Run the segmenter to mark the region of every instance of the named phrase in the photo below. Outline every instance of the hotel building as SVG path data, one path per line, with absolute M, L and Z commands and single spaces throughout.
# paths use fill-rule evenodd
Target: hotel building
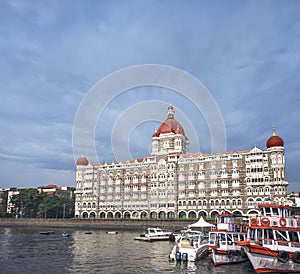
M 258 214 L 257 205 L 271 199 L 275 202 L 286 203 L 286 199 L 288 182 L 286 181 L 285 168 L 284 141 L 276 133 L 274 127 L 272 136 L 267 140 L 265 151 L 256 147 L 246 150 L 211 154 L 193 153 L 188 153 L 189 141 L 182 126 L 174 117 L 174 108 L 169 105 L 167 118 L 154 133 L 152 137 L 152 150 L 150 156 L 143 158 L 107 164 L 92 164 L 83 156 L 76 161 L 75 218 L 113 218 L 117 219 L 126 218 L 146 218 L 165 219 L 211 217 L 223 211 L 240 215 Z

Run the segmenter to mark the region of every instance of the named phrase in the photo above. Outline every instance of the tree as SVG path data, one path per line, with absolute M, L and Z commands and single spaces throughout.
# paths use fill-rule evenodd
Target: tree
M 14 208 L 13 212 L 18 216 L 28 218 L 33 218 L 37 217 L 38 208 L 40 203 L 42 202 L 43 198 L 44 195 L 39 193 L 37 189 L 26 189 L 24 190 L 23 190 L 18 194 L 12 197 L 11 201 L 14 206 Z
M 46 195 L 40 204 L 38 210 L 38 217 L 51 218 L 73 217 L 74 205 L 74 200 L 71 200 L 67 198 L 61 197 L 54 195 Z

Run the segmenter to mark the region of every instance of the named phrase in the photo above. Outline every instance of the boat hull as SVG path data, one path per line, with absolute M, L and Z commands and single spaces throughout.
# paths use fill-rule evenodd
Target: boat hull
M 237 263 L 241 263 L 247 261 L 249 261 L 248 260 L 247 256 L 238 250 L 227 250 L 229 251 L 217 250 L 213 249 L 212 251 L 211 249 L 211 259 L 213 263 L 215 266 L 219 265 L 232 264 Z
M 194 262 L 199 260 L 208 256 L 209 247 L 208 244 L 204 244 L 198 248 L 182 248 L 178 249 L 177 245 L 176 247 L 175 245 L 169 256 L 170 260 L 173 261 L 185 261 Z
M 136 240 L 143 241 L 168 241 L 169 239 L 169 235 L 157 236 L 148 236 L 144 235 L 146 236 L 141 236 L 133 238 Z
M 300 273 L 300 264 L 294 262 L 291 258 L 285 262 L 280 261 L 276 256 L 272 256 L 259 253 L 251 252 L 250 252 L 248 247 L 244 247 L 244 250 L 248 257 L 252 265 L 256 272 L 257 273 Z

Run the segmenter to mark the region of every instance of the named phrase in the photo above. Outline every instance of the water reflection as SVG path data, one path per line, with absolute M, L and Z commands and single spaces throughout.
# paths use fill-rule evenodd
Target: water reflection
M 237 273 L 242 271 L 251 274 L 255 273 L 249 264 L 220 267 L 215 268 L 209 259 L 202 260 L 196 263 L 170 263 L 168 259 L 169 253 L 173 247 L 173 243 L 165 242 L 155 242 L 151 243 L 145 242 L 135 241 L 134 238 L 140 232 L 125 231 L 121 231 L 117 234 L 110 235 L 105 232 L 107 231 L 95 230 L 90 234 L 85 234 L 84 230 L 69 229 L 70 237 L 62 237 L 63 230 L 57 229 L 55 235 L 39 235 L 40 228 L 0 228 L 0 265 L 1 273 L 114 273 L 200 273 L 204 274 L 209 273 L 217 274 L 226 273 Z

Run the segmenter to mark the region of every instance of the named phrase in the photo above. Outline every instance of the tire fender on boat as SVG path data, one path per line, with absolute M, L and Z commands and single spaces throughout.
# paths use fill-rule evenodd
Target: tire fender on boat
M 294 252 L 292 256 L 294 262 L 299 264 L 300 262 L 300 252 Z
M 234 256 L 234 251 L 232 250 L 228 250 L 228 257 L 231 258 Z
M 279 251 L 278 254 L 277 258 L 279 261 L 284 263 L 288 261 L 289 259 L 289 252 L 285 251 Z

